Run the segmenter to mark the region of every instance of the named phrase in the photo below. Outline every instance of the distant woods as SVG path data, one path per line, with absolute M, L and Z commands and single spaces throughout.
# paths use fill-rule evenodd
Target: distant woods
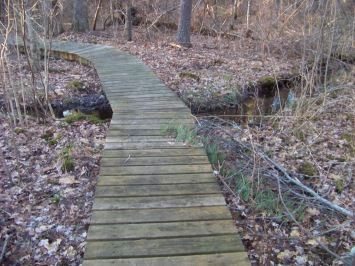
M 274 38 L 293 33 L 302 33 L 313 35 L 311 31 L 316 31 L 321 27 L 337 21 L 339 26 L 353 25 L 352 20 L 354 16 L 354 1 L 350 0 L 339 1 L 335 0 L 267 0 L 263 1 L 249 0 L 72 0 L 0 0 L 0 17 L 2 24 L 2 33 L 9 18 L 20 17 L 19 10 L 26 5 L 32 7 L 26 13 L 30 12 L 37 32 L 42 36 L 56 36 L 65 31 L 74 31 L 83 32 L 113 30 L 115 34 L 123 34 L 127 39 L 142 38 L 147 38 L 151 40 L 161 32 L 172 30 L 176 32 L 177 41 L 182 44 L 189 41 L 190 33 L 208 35 L 215 37 L 250 38 L 255 40 L 268 41 Z M 336 31 L 341 32 L 342 28 Z

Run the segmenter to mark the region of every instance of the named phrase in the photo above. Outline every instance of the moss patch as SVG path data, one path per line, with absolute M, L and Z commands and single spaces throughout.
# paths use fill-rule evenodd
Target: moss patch
M 86 91 L 86 88 L 83 82 L 81 81 L 75 80 L 77 81 L 73 81 L 69 83 L 66 87 L 73 90 L 73 91 L 78 92 Z
M 17 135 L 22 133 L 22 134 L 26 132 L 26 130 L 22 128 L 15 128 L 14 131 L 14 133 L 18 134 Z
M 318 172 L 316 167 L 312 164 L 308 162 L 303 162 L 305 163 L 302 163 L 299 169 L 299 172 L 304 175 L 309 176 L 316 176 Z
M 69 124 L 71 124 L 80 120 L 86 119 L 88 121 L 95 124 L 109 122 L 110 120 L 110 118 L 105 119 L 101 119 L 98 113 L 95 113 L 91 115 L 87 115 L 79 111 L 80 112 L 74 112 L 68 115 L 63 120 Z
M 200 77 L 197 75 L 193 73 L 189 72 L 181 72 L 179 75 L 180 78 L 188 78 L 196 80 L 196 81 L 200 81 Z

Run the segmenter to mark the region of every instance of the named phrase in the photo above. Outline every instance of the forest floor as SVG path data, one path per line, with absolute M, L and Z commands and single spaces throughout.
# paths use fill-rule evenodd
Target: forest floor
M 351 211 L 355 211 L 355 183 L 354 179 L 355 149 L 355 118 L 354 65 L 349 65 L 349 70 L 338 77 L 338 85 L 332 92 L 317 98 L 307 100 L 307 108 L 300 110 L 286 107 L 277 114 L 265 117 L 260 126 L 250 125 L 215 117 L 197 117 L 201 124 L 200 133 L 210 137 L 210 142 L 216 144 L 220 160 L 214 163 L 215 170 L 219 175 L 223 191 L 253 265 L 344 265 L 322 248 L 322 244 L 344 260 L 351 261 L 350 255 L 355 253 L 354 219 L 350 219 L 315 201 L 306 194 L 289 197 L 287 193 L 278 193 L 278 185 L 282 180 L 280 171 L 275 170 L 277 166 L 285 168 L 287 172 L 326 199 Z M 8 242 L 3 264 L 8 265 L 80 265 L 85 248 L 86 231 L 90 222 L 91 209 L 100 160 L 108 123 L 93 124 L 84 119 L 70 124 L 61 119 L 43 121 L 39 123 L 34 119 L 29 119 L 28 126 L 13 128 L 7 120 L 3 103 L 4 94 L 0 94 L 1 124 L 0 144 L 6 163 L 1 169 L 0 194 L 1 246 Z M 255 40 L 245 38 L 227 39 L 204 36 L 192 36 L 193 47 L 188 49 L 174 45 L 174 35 L 168 32 L 162 33 L 151 41 L 136 35 L 133 42 L 127 43 L 124 38 L 106 31 L 86 34 L 66 33 L 60 36 L 61 40 L 86 42 L 111 45 L 136 56 L 143 60 L 167 86 L 179 95 L 185 103 L 195 111 L 235 107 L 248 85 L 256 84 L 265 76 L 291 76 L 298 72 L 300 62 L 297 50 L 290 40 L 269 48 L 267 54 Z M 51 96 L 58 99 L 75 91 L 67 88 L 69 83 L 76 80 L 83 81 L 87 91 L 82 94 L 99 92 L 100 86 L 95 71 L 77 63 L 60 60 L 52 60 L 50 66 Z M 62 167 L 67 158 L 74 160 L 74 171 L 67 171 Z M 291 209 L 291 215 L 287 215 L 287 208 L 282 206 L 283 195 L 288 200 L 293 199 L 293 204 L 285 204 Z M 18 62 L 12 60 L 14 80 L 21 80 L 17 70 Z M 273 161 L 272 165 L 266 163 L 256 151 L 266 154 Z M 29 80 L 29 73 L 25 71 L 24 79 Z M 298 187 L 292 186 L 293 191 L 299 192 Z M 248 150 L 244 147 L 252 147 L 252 152 Z

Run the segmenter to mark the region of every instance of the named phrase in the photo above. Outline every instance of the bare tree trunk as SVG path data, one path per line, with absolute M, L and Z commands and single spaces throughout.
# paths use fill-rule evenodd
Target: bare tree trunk
M 0 0 L 0 21 L 3 22 L 5 21 L 6 13 L 6 0 Z
M 126 0 L 126 13 L 125 24 L 125 28 L 126 40 L 128 41 L 132 41 L 132 4 L 131 0 Z
M 233 30 L 234 28 L 236 16 L 236 12 L 238 0 L 233 0 L 232 9 L 232 11 L 230 23 L 230 29 Z
M 52 4 L 52 7 L 54 11 L 53 17 L 54 17 L 53 36 L 56 36 L 64 32 L 63 23 L 63 15 L 64 17 L 63 10 L 63 0 L 55 0 L 55 5 L 53 6 Z
M 38 72 L 40 68 L 39 58 L 38 47 L 38 42 L 36 33 L 32 20 L 32 7 L 29 0 L 25 0 L 24 2 L 24 6 L 25 10 L 24 9 L 25 15 L 25 24 L 27 34 L 26 36 L 26 40 L 29 44 L 29 53 L 31 66 L 31 70 L 34 72 Z
M 93 31 L 97 30 L 96 29 L 97 21 L 100 9 L 102 4 L 102 0 L 99 0 L 98 6 L 97 6 L 95 14 L 93 21 Z
M 179 22 L 177 36 L 177 42 L 181 45 L 187 47 L 191 47 L 190 36 L 191 23 L 192 11 L 192 0 L 181 0 Z
M 52 11 L 52 0 L 42 0 L 42 8 L 44 21 L 43 22 L 44 34 L 44 38 L 48 39 L 50 37 L 51 31 L 50 27 L 51 29 Z
M 74 15 L 72 28 L 74 30 L 72 31 L 85 32 L 88 30 L 88 15 L 87 0 L 74 0 Z
M 246 17 L 247 29 L 249 29 L 249 18 L 250 12 L 251 0 L 248 0 L 247 3 L 247 8 Z

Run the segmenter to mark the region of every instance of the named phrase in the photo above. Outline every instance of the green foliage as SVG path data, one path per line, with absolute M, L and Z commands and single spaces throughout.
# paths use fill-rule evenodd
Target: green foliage
M 294 129 L 296 130 L 293 130 L 291 134 L 299 139 L 300 141 L 305 142 L 306 140 L 305 134 L 300 130 Z
M 246 178 L 242 173 L 238 171 L 234 172 L 236 173 L 230 172 L 231 175 L 233 173 L 235 181 L 235 188 L 234 192 L 241 197 L 242 200 L 246 202 L 249 200 L 252 193 L 252 184 L 249 179 L 250 178 Z
M 59 134 L 54 138 L 50 139 L 47 140 L 47 144 L 50 146 L 53 146 L 57 144 L 59 140 L 63 139 L 62 138 L 62 136 L 63 135 Z
M 26 130 L 22 128 L 15 128 L 14 131 L 14 133 L 18 134 L 17 135 L 22 133 L 22 134 L 26 132 Z
M 342 179 L 341 178 L 337 178 L 339 179 L 336 179 L 334 183 L 336 188 L 336 190 L 335 191 L 340 194 L 341 194 L 344 188 L 344 183 Z
M 74 159 L 71 153 L 73 148 L 71 145 L 69 145 L 61 151 L 61 156 L 63 161 L 62 166 L 61 168 L 63 172 L 65 171 L 69 172 L 74 170 L 75 168 Z
M 197 75 L 193 73 L 189 72 L 181 72 L 179 75 L 180 78 L 186 78 L 195 79 L 196 81 L 200 81 L 200 77 Z
M 332 99 L 336 99 L 338 96 L 336 92 L 334 91 L 330 91 L 332 92 L 329 92 L 327 96 Z
M 52 130 L 46 130 L 45 133 L 44 133 L 39 137 L 46 140 L 47 141 L 53 137 L 54 133 Z
M 261 210 L 266 211 L 269 215 L 273 213 L 279 209 L 278 207 L 279 203 L 278 195 L 274 192 L 268 189 L 261 191 L 255 195 L 256 206 L 255 204 L 256 211 L 257 210 Z
M 222 164 L 222 163 L 225 159 L 225 154 L 219 152 L 218 147 L 216 144 L 212 143 L 213 144 L 206 142 L 208 141 L 203 141 L 205 144 L 206 152 L 210 162 L 213 166 L 218 166 Z M 221 169 L 218 170 L 221 171 Z
M 259 82 L 258 82 L 261 87 L 264 88 L 268 88 L 272 89 L 276 86 L 277 82 L 275 78 L 270 76 L 265 76 L 261 78 L 260 78 Z
M 43 134 L 42 133 L 41 138 L 46 140 L 46 142 L 49 146 L 53 146 L 57 144 L 58 142 L 62 137 L 62 135 L 60 134 L 56 134 L 58 135 L 54 137 L 54 132 L 52 130 L 48 130 Z
M 52 203 L 59 204 L 61 197 L 59 193 L 58 194 L 54 194 L 53 197 L 50 198 L 50 200 Z
M 64 73 L 68 70 L 62 69 L 58 69 L 49 67 L 48 72 L 51 73 L 56 73 L 57 74 Z
M 306 176 L 316 176 L 318 172 L 316 167 L 312 164 L 308 162 L 303 162 L 300 166 L 299 170 L 301 174 L 305 175 Z
M 101 119 L 98 113 L 94 113 L 90 115 L 85 114 L 79 111 L 77 112 L 75 112 L 71 113 L 64 118 L 64 121 L 68 123 L 69 124 L 71 124 L 80 120 L 86 119 L 88 121 L 95 124 L 101 123 L 105 123 L 111 120 L 109 119 Z
M 68 123 L 69 124 L 71 124 L 80 120 L 85 119 L 86 119 L 87 115 L 83 114 L 85 113 L 79 112 L 75 112 L 71 113 L 64 118 L 64 121 Z
M 69 83 L 66 87 L 73 90 L 75 92 L 81 92 L 86 91 L 86 88 L 83 82 L 81 81 L 75 80 L 77 81 L 73 81 Z
M 190 125 L 182 124 L 169 124 L 163 131 L 164 133 L 173 135 L 176 141 L 184 142 L 189 143 L 194 146 L 197 146 L 201 144 L 200 139 L 197 134 L 197 129 L 192 128 Z

